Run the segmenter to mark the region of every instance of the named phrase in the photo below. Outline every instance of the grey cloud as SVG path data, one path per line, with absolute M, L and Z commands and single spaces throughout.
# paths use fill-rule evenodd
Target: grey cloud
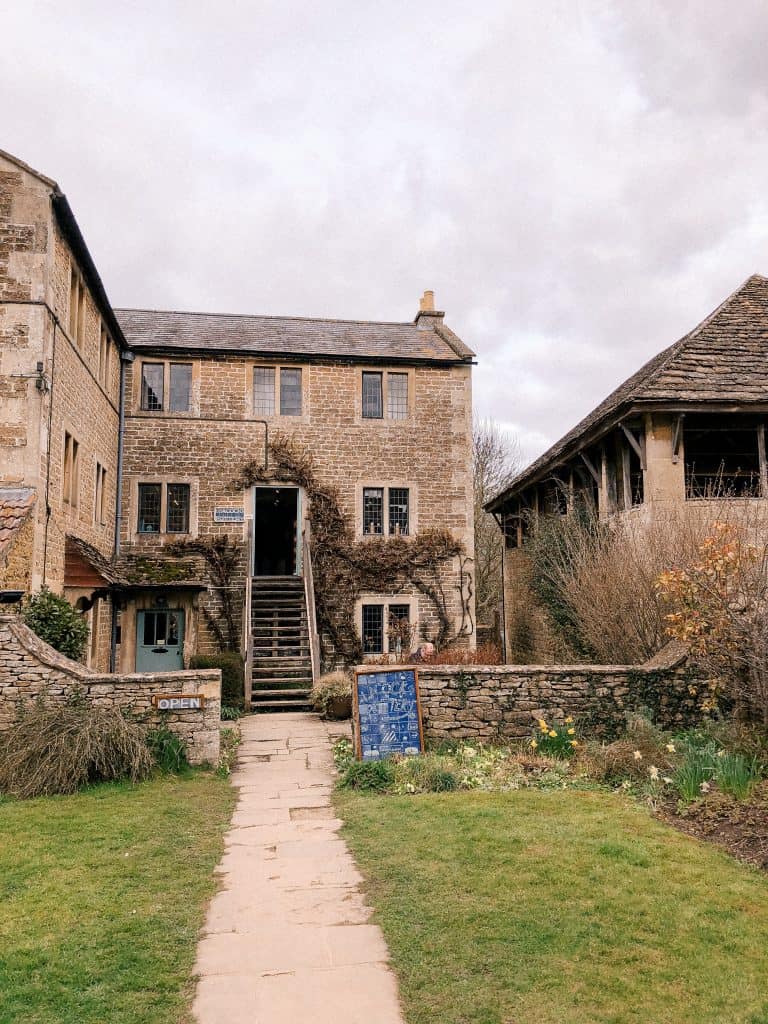
M 768 209 L 763 197 L 768 141 L 765 53 L 768 21 L 758 0 L 688 4 L 573 2 L 403 3 L 220 2 L 215 6 L 192 0 L 162 4 L 29 3 L 9 11 L 3 32 L 17 61 L 0 66 L 5 131 L 0 144 L 57 179 L 67 191 L 115 304 L 393 319 L 411 318 L 422 288 L 433 286 L 451 324 L 479 354 L 475 392 L 477 410 L 515 428 L 530 458 L 565 431 L 641 363 L 689 329 L 753 271 L 768 270 Z

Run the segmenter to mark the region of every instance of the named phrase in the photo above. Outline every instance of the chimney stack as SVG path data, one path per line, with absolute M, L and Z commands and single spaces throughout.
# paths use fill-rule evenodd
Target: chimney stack
M 422 329 L 433 329 L 436 324 L 442 323 L 444 313 L 435 309 L 434 291 L 430 290 L 425 290 L 419 301 L 419 311 L 415 318 L 415 323 Z
M 420 312 L 431 312 L 435 310 L 434 299 L 434 290 L 425 290 L 421 299 L 420 300 Z

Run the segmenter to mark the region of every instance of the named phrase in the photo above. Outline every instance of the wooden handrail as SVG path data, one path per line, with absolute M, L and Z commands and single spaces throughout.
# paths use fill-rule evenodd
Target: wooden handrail
M 304 585 L 308 619 L 308 625 L 313 685 L 320 678 L 320 658 L 319 639 L 317 627 L 314 585 L 309 536 L 309 528 L 307 525 L 302 532 L 302 552 Z
M 253 659 L 251 619 L 253 556 L 253 546 L 254 542 L 253 529 L 253 520 L 249 517 L 246 522 L 246 558 L 247 558 L 241 644 L 241 651 L 244 667 L 244 706 L 246 710 L 251 710 L 252 684 L 252 663 Z

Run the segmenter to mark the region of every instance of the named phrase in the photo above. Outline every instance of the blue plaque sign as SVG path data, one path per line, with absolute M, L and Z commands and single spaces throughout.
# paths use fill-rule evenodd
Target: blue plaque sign
M 369 671 L 358 670 L 355 675 L 354 700 L 354 716 L 357 756 L 365 761 L 380 760 L 396 753 L 407 755 L 419 754 L 424 750 L 416 668 L 397 668 Z

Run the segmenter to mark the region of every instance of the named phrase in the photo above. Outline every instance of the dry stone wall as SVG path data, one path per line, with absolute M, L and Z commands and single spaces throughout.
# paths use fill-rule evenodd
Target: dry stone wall
M 561 720 L 570 714 L 574 718 L 581 733 L 594 736 L 612 737 L 623 729 L 628 712 L 648 711 L 657 724 L 667 729 L 690 726 L 701 718 L 696 699 L 688 690 L 690 681 L 684 662 L 679 661 L 675 664 L 638 666 L 427 666 L 419 668 L 419 687 L 425 737 L 433 741 L 464 739 L 486 742 L 528 737 L 538 718 Z
M 53 650 L 14 616 L 0 616 L 0 732 L 12 726 L 21 707 L 41 697 L 47 700 L 63 701 L 78 692 L 97 705 L 117 706 L 156 724 L 163 724 L 185 741 L 190 762 L 196 764 L 219 761 L 221 670 L 187 671 L 145 674 L 115 675 L 95 673 Z M 156 711 L 152 704 L 152 695 L 201 694 L 206 698 L 202 710 Z

